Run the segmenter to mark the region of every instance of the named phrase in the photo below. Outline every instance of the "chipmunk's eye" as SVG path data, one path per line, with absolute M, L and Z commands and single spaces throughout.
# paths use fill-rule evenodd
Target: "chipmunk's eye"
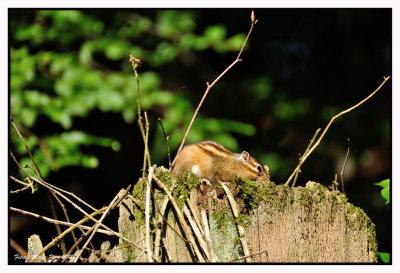
M 261 173 L 262 169 L 263 168 L 259 165 L 256 165 L 255 167 L 258 172 Z

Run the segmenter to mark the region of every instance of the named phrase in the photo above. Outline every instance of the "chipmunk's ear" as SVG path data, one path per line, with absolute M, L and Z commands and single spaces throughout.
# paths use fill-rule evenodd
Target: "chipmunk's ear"
M 269 167 L 267 165 L 263 165 L 266 172 L 267 173 L 269 173 Z
M 247 162 L 249 160 L 250 156 L 248 152 L 244 151 L 243 151 L 240 156 L 239 158 L 244 161 Z

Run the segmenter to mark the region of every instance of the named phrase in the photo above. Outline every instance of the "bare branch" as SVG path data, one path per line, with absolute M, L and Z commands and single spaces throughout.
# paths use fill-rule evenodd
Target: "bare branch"
M 124 189 L 122 189 L 114 198 L 110 203 L 106 210 L 103 214 L 99 221 L 92 227 L 93 229 L 91 235 L 86 242 L 82 248 L 72 260 L 71 262 L 77 262 L 82 253 L 93 237 L 97 231 L 100 225 L 111 210 L 115 208 L 125 197 L 128 193 L 129 192 Z
M 166 141 L 167 149 L 168 160 L 169 170 L 171 171 L 172 166 L 170 154 L 169 137 L 166 133 L 164 127 L 162 123 L 161 118 L 158 118 L 158 120 L 161 126 L 164 136 L 164 137 Z
M 295 174 L 299 171 L 300 167 L 320 143 L 323 138 L 333 122 L 335 120 L 339 117 L 349 112 L 358 107 L 368 100 L 379 91 L 390 78 L 390 76 L 385 77 L 384 75 L 384 79 L 382 83 L 368 96 L 355 105 L 343 111 L 331 118 L 331 119 L 320 136 L 316 142 L 308 152 L 304 154 L 304 155 L 301 159 L 298 165 L 288 179 L 284 185 L 288 185 L 293 178 Z
M 342 169 L 340 173 L 341 182 L 342 188 L 342 192 L 344 196 L 346 196 L 345 192 L 344 183 L 343 177 L 346 164 L 348 159 L 350 148 L 350 139 L 347 139 L 348 143 L 348 147 L 345 159 L 343 165 Z
M 184 145 L 189 132 L 190 131 L 196 117 L 197 117 L 199 110 L 203 103 L 210 90 L 228 71 L 237 63 L 241 61 L 240 57 L 246 45 L 251 33 L 252 33 L 254 26 L 257 22 L 259 20 L 255 20 L 254 15 L 254 11 L 252 11 L 251 18 L 251 24 L 250 29 L 242 46 L 235 60 L 210 84 L 208 82 L 206 83 L 207 87 L 205 92 L 197 107 L 189 125 L 181 143 L 174 160 L 172 164 L 172 166 L 174 165 L 176 160 Z
M 151 249 L 150 244 L 150 200 L 151 184 L 153 173 L 153 167 L 149 167 L 149 172 L 146 185 L 146 192 L 145 213 L 145 238 L 146 238 L 145 242 L 147 253 L 148 262 L 153 262 Z

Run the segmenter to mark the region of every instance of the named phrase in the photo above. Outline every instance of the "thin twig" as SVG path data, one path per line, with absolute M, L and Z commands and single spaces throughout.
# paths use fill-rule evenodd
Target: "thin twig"
M 201 208 L 201 218 L 203 225 L 204 233 L 207 244 L 208 250 L 211 256 L 211 262 L 219 262 L 219 259 L 214 250 L 214 249 L 211 237 L 211 233 L 208 225 L 207 216 L 206 210 L 203 208 Z
M 161 239 L 165 250 L 167 259 L 169 262 L 173 262 L 173 260 L 171 254 L 168 250 L 167 248 L 167 244 L 165 239 L 164 237 Z
M 177 204 L 174 198 L 166 186 L 155 176 L 153 178 L 160 187 L 162 188 L 169 198 L 178 216 L 178 218 L 182 225 L 186 234 L 186 235 L 196 254 L 196 255 L 200 262 L 205 262 L 205 261 L 197 246 L 191 231 L 186 222 L 183 215 L 181 210 Z
M 346 164 L 348 159 L 350 148 L 350 140 L 349 138 L 347 139 L 348 143 L 348 147 L 345 159 L 343 165 L 342 169 L 340 173 L 341 182 L 342 188 L 342 192 L 344 196 L 346 196 L 345 191 L 344 185 L 344 181 L 343 177 Z
M 169 137 L 166 133 L 164 127 L 160 118 L 158 118 L 158 120 L 161 126 L 164 136 L 165 140 L 166 140 L 167 150 L 168 159 L 169 169 L 171 171 L 172 166 L 170 154 Z
M 14 122 L 15 121 L 10 121 L 11 123 L 18 135 L 26 149 L 30 158 L 33 163 L 36 170 L 39 175 L 40 178 L 44 178 L 43 177 L 34 159 L 30 149 L 26 143 L 24 139 L 18 129 Z
M 145 147 L 143 163 L 142 176 L 142 178 L 144 178 L 146 173 L 146 162 L 148 162 L 148 166 L 151 166 L 150 162 L 150 158 L 148 150 L 148 147 L 146 139 L 148 139 L 148 124 L 146 111 L 145 114 L 147 135 L 145 129 L 145 128 L 143 124 L 143 118 L 141 114 L 140 99 L 140 85 L 139 76 L 137 72 L 137 69 L 141 63 L 141 60 L 136 58 L 131 55 L 130 56 L 129 61 L 131 62 L 134 73 L 136 80 L 137 99 L 138 119 L 138 124 L 141 132 Z
M 18 189 L 13 191 L 10 191 L 10 194 L 15 194 L 19 193 L 23 191 L 31 188 L 31 187 L 29 184 L 23 188 Z
M 81 208 L 78 206 L 68 198 L 61 193 L 54 189 L 49 186 L 41 181 L 31 177 L 34 180 L 40 184 L 48 188 L 53 190 L 64 199 L 68 202 L 72 204 L 72 205 L 86 216 L 91 220 L 95 222 L 100 224 L 100 226 L 101 226 L 112 233 L 115 237 L 116 236 L 122 240 L 125 241 L 130 244 L 141 250 L 143 250 L 139 245 L 132 241 L 119 234 L 119 233 L 114 231 L 103 223 L 99 223 L 99 222 L 98 220 L 93 217 Z
M 236 222 L 240 240 L 242 245 L 243 251 L 246 257 L 246 262 L 252 262 L 251 258 L 250 257 L 250 253 L 247 242 L 245 238 L 245 230 L 241 223 L 240 224 L 237 220 Z M 231 206 L 233 214 L 236 220 L 239 216 L 239 211 L 238 206 L 233 196 L 233 195 L 229 189 L 224 183 L 220 182 L 220 183 L 224 190 L 227 196 Z
M 68 226 L 74 226 L 75 224 L 68 222 L 57 220 L 51 218 L 27 211 L 12 207 L 10 207 L 10 210 L 13 211 L 26 215 L 28 215 L 36 218 L 41 219 L 50 223 L 56 224 L 56 223 L 61 225 Z M 98 231 L 96 232 L 102 233 L 108 235 L 113 235 L 112 233 L 106 230 L 102 229 L 98 229 Z M 78 228 L 89 230 L 91 227 L 83 225 L 79 225 Z
M 191 216 L 188 207 L 185 205 L 184 204 L 183 210 L 184 214 L 188 220 L 191 227 L 194 232 L 194 234 L 198 241 L 201 248 L 205 254 L 206 256 L 207 261 L 211 261 L 211 257 L 209 253 L 207 245 L 199 229 L 199 228 Z
M 161 229 L 162 222 L 164 218 L 164 214 L 168 204 L 169 200 L 168 196 L 165 196 L 161 204 L 161 206 L 159 210 L 158 209 L 159 215 L 156 226 L 156 232 L 154 244 L 154 257 L 157 258 L 159 257 L 159 248 L 161 239 L 162 227 Z
M 240 258 L 236 258 L 226 261 L 226 263 L 228 263 L 243 259 L 246 259 L 253 256 L 261 254 L 265 252 L 269 253 L 268 252 L 268 250 L 264 250 L 251 254 L 239 257 Z
M 56 212 L 54 203 L 54 199 L 57 199 L 59 202 L 59 204 L 62 204 L 60 200 L 57 198 L 56 194 L 52 191 L 47 191 L 48 198 L 50 205 L 52 215 L 54 219 L 58 220 L 58 217 Z M 60 241 L 61 251 L 62 249 L 62 254 L 65 255 L 67 251 L 64 238 L 63 237 Z M 55 227 L 58 235 L 62 234 L 61 233 L 61 228 L 59 224 L 55 224 Z M 68 217 L 66 220 L 69 222 Z M 75 240 L 75 235 L 74 238 Z
M 302 159 L 304 156 L 309 150 L 313 144 L 317 136 L 321 129 L 322 128 L 318 128 L 314 134 L 313 138 L 310 140 L 309 144 L 306 149 L 306 150 L 302 156 L 300 157 L 299 162 L 300 165 L 298 171 L 297 171 L 294 179 L 292 185 L 292 187 L 295 187 L 296 182 L 299 174 L 301 171 Z
M 34 260 L 37 256 L 38 257 L 46 251 L 51 247 L 53 246 L 61 239 L 72 230 L 78 227 L 82 224 L 90 219 L 90 217 L 92 217 L 96 216 L 98 214 L 103 212 L 106 208 L 103 208 L 99 210 L 94 212 L 88 216 L 85 217 L 67 229 L 61 234 L 59 235 L 43 248 L 36 256 L 36 257 L 32 257 L 32 260 Z
M 316 142 L 308 152 L 304 154 L 304 155 L 298 165 L 288 179 L 284 185 L 288 185 L 300 168 L 300 167 L 305 161 L 308 157 L 315 149 L 320 143 L 323 138 L 333 122 L 335 120 L 339 117 L 349 112 L 358 107 L 362 104 L 368 100 L 379 91 L 390 78 L 390 76 L 384 76 L 384 79 L 382 83 L 368 96 L 362 100 L 358 103 L 347 109 L 343 111 L 331 118 L 331 119 L 320 136 Z
M 80 257 L 82 253 L 93 237 L 97 231 L 100 225 L 108 214 L 114 208 L 124 199 L 128 192 L 124 189 L 122 189 L 114 198 L 110 203 L 106 210 L 103 214 L 99 221 L 93 226 L 93 230 L 90 237 L 88 239 L 82 248 L 78 253 L 72 260 L 71 262 L 77 262 Z
M 32 190 L 32 195 L 35 191 L 34 186 L 33 187 L 33 183 L 29 178 L 29 176 L 27 172 L 25 172 L 25 171 L 19 163 L 11 151 L 10 150 L 10 154 L 14 161 L 17 165 L 20 170 L 24 173 L 26 177 L 25 179 L 27 179 L 30 186 Z M 17 179 L 12 176 L 10 176 L 11 179 L 18 183 L 23 184 L 21 185 L 25 185 L 28 184 Z
M 29 147 L 26 143 L 19 130 L 13 120 L 11 123 L 18 135 L 28 153 L 29 156 L 34 166 L 33 170 L 35 173 L 39 178 L 39 179 L 43 180 L 43 177 L 39 168 L 35 161 L 33 156 Z M 53 192 L 48 195 L 50 203 L 50 208 L 52 212 L 54 218 L 57 219 L 57 215 L 53 201 L 51 194 L 52 195 L 53 193 L 53 197 L 55 197 Z M 61 248 L 64 255 L 66 253 L 66 249 L 65 245 L 64 240 L 61 240 Z M 58 235 L 62 234 L 61 233 L 61 229 L 59 225 L 55 223 L 56 230 Z M 65 209 L 61 206 L 66 217 L 66 220 L 69 221 L 69 218 Z M 75 236 L 73 236 L 74 238 L 75 240 Z M 18 166 L 20 167 L 19 163 Z M 61 202 L 58 203 L 62 204 Z
M 89 208 L 94 211 L 97 211 L 97 209 L 92 206 L 78 197 L 73 193 L 60 188 L 53 185 L 43 180 L 39 180 L 31 176 L 29 176 L 30 178 L 31 179 L 44 186 L 51 190 L 52 190 L 64 193 L 72 197 L 81 203 Z M 73 202 L 69 199 L 67 199 L 71 201 L 69 202 L 75 206 Z
M 146 191 L 145 213 L 145 236 L 146 240 L 145 241 L 148 262 L 153 262 L 151 249 L 150 244 L 150 200 L 151 184 L 153 173 L 153 167 L 149 167 L 149 172 L 147 180 Z
M 192 118 L 184 136 L 179 148 L 177 152 L 174 160 L 172 164 L 172 166 L 174 165 L 176 160 L 184 145 L 189 132 L 190 131 L 195 119 L 198 115 L 199 110 L 203 103 L 211 88 L 238 62 L 242 61 L 240 58 L 243 51 L 253 29 L 258 20 L 255 19 L 254 15 L 254 11 L 252 11 L 251 16 L 251 24 L 250 29 L 242 46 L 235 60 L 210 84 L 207 81 L 207 87 L 202 98 L 199 103 Z
M 202 236 L 204 236 L 204 231 L 201 224 L 200 223 L 199 214 L 198 216 L 198 211 L 194 206 L 192 201 L 188 198 L 186 198 L 186 203 L 187 203 L 189 208 L 198 227 L 200 231 Z
M 27 257 L 28 255 L 27 251 L 15 241 L 11 238 L 10 239 L 10 246 L 17 252 L 22 256 Z

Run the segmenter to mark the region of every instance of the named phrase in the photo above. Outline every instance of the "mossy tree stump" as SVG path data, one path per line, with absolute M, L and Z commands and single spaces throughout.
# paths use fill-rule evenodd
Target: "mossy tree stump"
M 305 187 L 290 188 L 284 185 L 277 185 L 272 182 L 254 182 L 242 179 L 238 179 L 227 185 L 233 193 L 240 209 L 240 217 L 234 218 L 228 201 L 222 189 L 217 185 L 205 190 L 199 191 L 198 180 L 187 173 L 172 192 L 180 206 L 189 200 L 198 211 L 193 213 L 199 218 L 201 209 L 206 209 L 214 253 L 220 262 L 244 262 L 244 259 L 236 259 L 244 255 L 237 228 L 238 223 L 245 228 L 245 236 L 250 254 L 261 252 L 251 257 L 251 262 L 276 263 L 310 263 L 339 262 L 373 263 L 377 261 L 377 245 L 374 225 L 363 210 L 349 203 L 345 197 L 338 192 L 331 191 L 316 182 L 308 182 Z M 154 187 L 152 192 L 151 227 L 152 251 L 154 256 L 154 243 L 157 226 L 161 231 L 158 257 L 160 262 L 198 262 L 192 247 L 188 241 L 174 209 L 169 203 L 162 221 L 158 222 L 160 205 L 165 196 L 161 189 Z M 146 184 L 140 181 L 134 188 L 133 195 L 140 201 L 135 203 L 128 199 L 120 206 L 119 233 L 138 244 L 141 249 L 129 246 L 121 241 L 120 246 L 125 246 L 122 250 L 122 255 L 125 262 L 148 262 L 145 251 L 144 212 L 144 193 Z M 173 188 L 171 176 L 167 170 L 158 167 L 155 175 L 169 188 Z M 186 192 L 182 184 L 186 185 Z

